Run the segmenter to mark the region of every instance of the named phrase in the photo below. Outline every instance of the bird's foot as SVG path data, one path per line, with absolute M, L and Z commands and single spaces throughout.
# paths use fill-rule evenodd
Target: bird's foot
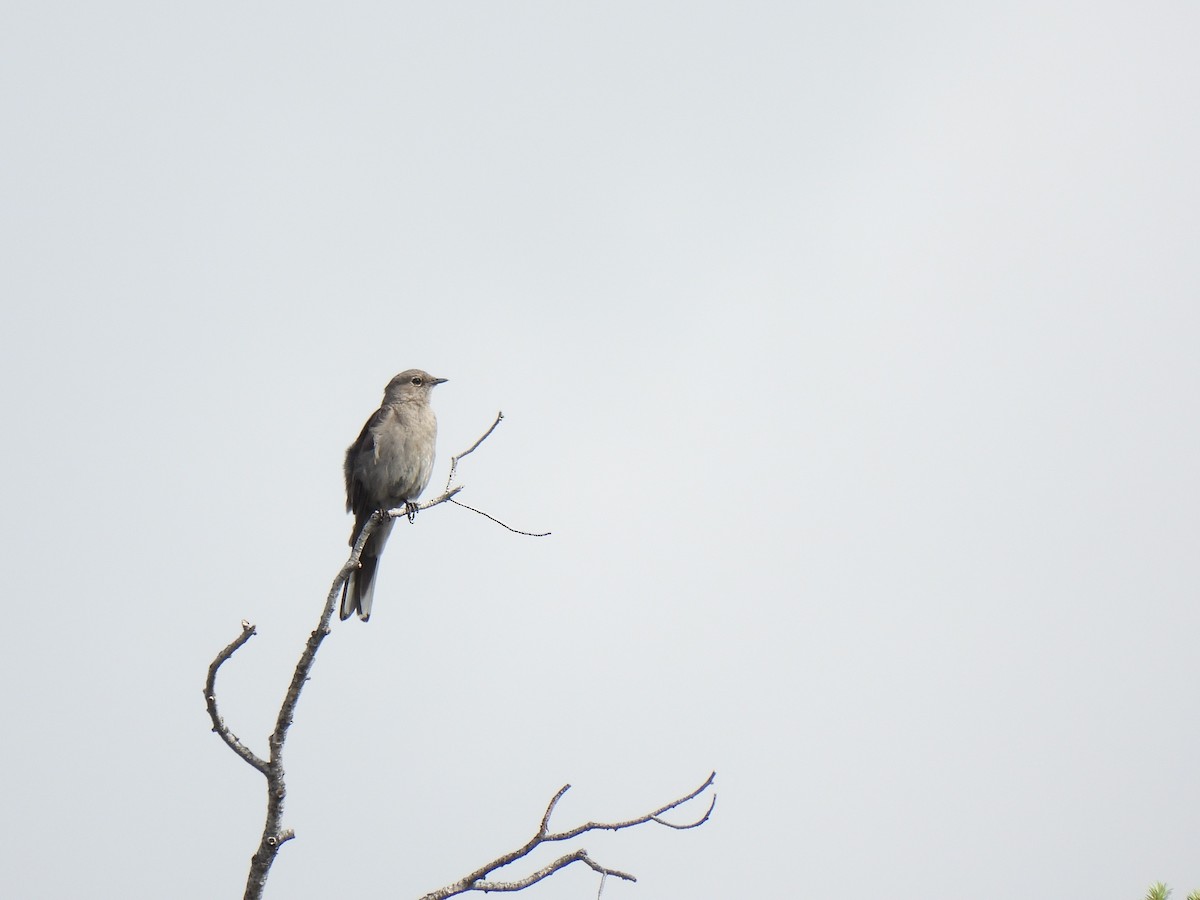
M 416 515 L 419 509 L 419 505 L 415 502 L 411 501 L 406 501 L 405 506 L 406 515 L 410 524 L 414 524 Z

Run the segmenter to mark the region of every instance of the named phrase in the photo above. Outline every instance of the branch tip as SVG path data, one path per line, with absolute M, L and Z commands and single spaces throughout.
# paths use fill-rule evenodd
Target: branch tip
M 541 821 L 541 826 L 539 830 L 539 836 L 545 836 L 548 832 L 548 823 L 557 804 L 565 794 L 572 786 L 568 783 L 558 790 L 549 802 Z

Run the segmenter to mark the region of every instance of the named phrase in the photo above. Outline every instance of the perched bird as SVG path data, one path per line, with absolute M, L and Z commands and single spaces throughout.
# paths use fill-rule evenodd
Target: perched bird
M 349 544 L 354 545 L 365 523 L 374 512 L 405 505 L 411 520 L 416 510 L 415 502 L 427 486 L 431 476 L 436 443 L 437 421 L 429 402 L 432 388 L 448 379 L 434 377 L 419 369 L 409 369 L 395 376 L 387 385 L 381 407 L 368 419 L 356 441 L 347 449 L 344 466 L 348 512 L 353 512 L 356 520 Z M 344 586 L 339 617 L 344 620 L 356 612 L 363 621 L 369 620 L 379 559 L 395 522 L 388 519 L 379 523 L 364 546 L 360 559 L 361 567 L 349 576 Z

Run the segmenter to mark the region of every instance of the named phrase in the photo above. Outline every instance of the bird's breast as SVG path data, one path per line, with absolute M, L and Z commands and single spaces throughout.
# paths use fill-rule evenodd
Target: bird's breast
M 358 475 L 370 495 L 383 501 L 382 506 L 393 507 L 415 499 L 423 492 L 431 477 L 436 439 L 436 421 L 431 410 L 425 410 L 429 415 L 394 413 L 382 421 L 373 432 L 374 452 L 365 459 Z

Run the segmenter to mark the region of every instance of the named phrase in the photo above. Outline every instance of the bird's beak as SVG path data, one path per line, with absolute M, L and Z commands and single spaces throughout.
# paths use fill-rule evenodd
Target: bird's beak
M 449 380 L 445 378 L 433 378 L 430 382 L 434 385 L 442 384 Z

